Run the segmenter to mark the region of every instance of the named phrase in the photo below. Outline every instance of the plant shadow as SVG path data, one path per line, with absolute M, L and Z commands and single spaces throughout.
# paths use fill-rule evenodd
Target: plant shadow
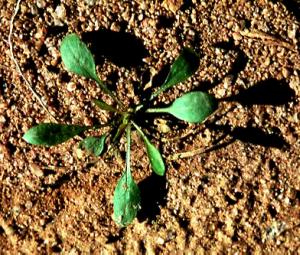
M 228 137 L 228 135 L 233 138 L 228 141 L 223 143 L 220 141 L 213 149 L 219 148 L 218 149 L 226 146 L 232 143 L 237 140 L 239 140 L 245 143 L 249 143 L 266 147 L 270 147 L 274 148 L 283 149 L 289 148 L 289 145 L 282 136 L 282 135 L 279 131 L 275 129 L 276 132 L 268 133 L 257 127 L 233 127 L 229 125 L 221 125 L 209 124 L 209 128 L 215 131 L 219 131 L 224 132 Z
M 160 214 L 160 206 L 164 206 L 166 203 L 167 187 L 166 176 L 159 176 L 153 173 L 153 174 L 142 181 L 138 184 L 141 194 L 141 209 L 138 214 L 137 217 L 140 222 L 147 220 L 151 222 L 151 221 L 155 220 L 156 216 Z
M 277 80 L 272 78 L 268 80 L 262 81 L 251 87 L 240 92 L 239 94 L 222 99 L 219 101 L 236 101 L 245 106 L 255 105 L 271 105 L 276 106 L 283 105 L 294 100 L 295 96 L 295 91 L 289 87 L 288 83 L 283 80 Z
M 123 32 L 116 32 L 109 30 L 105 29 L 101 29 L 97 31 L 87 32 L 82 35 L 82 40 L 89 44 L 92 52 L 95 56 L 95 60 L 97 64 L 101 64 L 105 58 L 118 66 L 128 68 L 135 67 L 143 64 L 142 59 L 150 55 L 144 46 L 143 41 L 139 39 L 133 35 L 129 33 Z
M 286 7 L 289 12 L 293 13 L 293 14 L 299 22 L 300 18 L 300 2 L 296 0 L 283 0 L 280 2 L 282 2 L 285 7 Z M 277 0 L 276 2 L 278 2 Z
M 232 77 L 232 84 L 234 84 L 238 78 L 238 74 L 243 71 L 248 63 L 249 59 L 247 55 L 245 54 L 243 50 L 242 50 L 234 44 L 233 40 L 232 39 L 224 42 L 220 42 L 214 45 L 215 48 L 219 48 L 224 50 L 227 51 L 231 50 L 237 52 L 237 56 L 226 76 L 227 78 L 228 76 Z M 201 87 L 201 90 L 207 91 L 214 88 L 216 86 L 222 81 L 222 79 L 218 79 L 212 83 L 210 82 L 202 82 L 199 87 Z
M 244 106 L 261 105 L 267 105 L 278 106 L 287 104 L 295 99 L 295 91 L 289 87 L 289 85 L 283 80 L 272 79 L 262 81 L 247 89 L 241 91 L 239 94 L 218 100 L 221 101 L 237 102 Z M 247 127 L 233 127 L 229 125 L 217 125 L 213 123 L 208 123 L 207 127 L 213 130 L 222 132 L 226 135 L 220 140 L 210 149 L 207 150 L 210 151 L 224 147 L 232 143 L 236 140 L 239 140 L 243 142 L 266 147 L 271 147 L 281 149 L 289 148 L 289 144 L 284 139 L 278 128 L 273 127 L 271 132 L 265 132 L 262 128 L 249 126 Z M 223 142 L 228 135 L 232 138 L 229 141 Z
M 214 45 L 216 48 L 220 48 L 227 51 L 232 50 L 236 51 L 237 52 L 237 56 L 228 73 L 227 76 L 229 75 L 233 77 L 233 82 L 234 84 L 236 80 L 239 73 L 245 69 L 247 64 L 249 60 L 248 56 L 246 55 L 244 51 L 239 48 L 238 46 L 234 45 L 234 43 L 233 39 L 232 39 L 227 42 L 224 42 L 218 43 Z

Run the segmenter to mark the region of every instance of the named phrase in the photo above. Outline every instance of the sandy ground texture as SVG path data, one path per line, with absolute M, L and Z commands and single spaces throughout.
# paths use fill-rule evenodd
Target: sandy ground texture
M 299 6 L 296 0 L 219 1 L 177 0 L 149 1 L 46 0 L 22 1 L 13 23 L 11 52 L 8 38 L 11 19 L 16 5 L 14 0 L 0 0 L 0 250 L 0 254 L 269 254 L 300 254 L 300 220 L 299 201 L 300 197 L 299 88 L 300 59 L 299 52 Z M 200 67 L 193 77 L 157 98 L 157 104 L 167 104 L 186 91 L 197 90 L 208 91 L 220 100 L 220 109 L 202 125 L 187 125 L 165 115 L 150 121 L 146 127 L 153 143 L 160 147 L 167 166 L 167 173 L 164 179 L 152 175 L 141 139 L 134 133 L 132 149 L 132 172 L 142 192 L 142 208 L 136 220 L 126 229 L 119 229 L 112 219 L 113 207 L 112 202 L 114 187 L 124 168 L 124 141 L 112 157 L 96 158 L 77 148 L 79 137 L 57 146 L 48 148 L 32 146 L 22 140 L 23 133 L 37 123 L 54 121 L 51 115 L 59 122 L 88 125 L 106 121 L 112 116 L 95 108 L 90 100 L 97 97 L 111 102 L 92 81 L 71 74 L 64 70 L 59 51 L 60 42 L 65 35 L 72 32 L 79 34 L 93 51 L 100 76 L 126 105 L 139 102 L 141 94 L 152 79 L 152 90 L 160 81 L 184 45 L 191 47 L 201 55 Z M 11 56 L 12 51 L 20 66 L 22 73 L 51 114 L 47 113 L 21 76 Z

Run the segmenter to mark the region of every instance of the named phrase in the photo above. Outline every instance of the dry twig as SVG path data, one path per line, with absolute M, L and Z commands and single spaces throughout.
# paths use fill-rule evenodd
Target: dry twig
M 254 30 L 252 31 L 244 30 L 246 31 L 241 31 L 239 32 L 242 36 L 247 37 L 252 39 L 256 39 L 260 40 L 266 44 L 269 45 L 280 46 L 295 52 L 297 52 L 295 45 L 292 44 L 284 41 L 266 33 L 258 30 Z
M 40 104 L 45 111 L 47 113 L 48 113 L 51 118 L 56 122 L 57 122 L 54 115 L 48 110 L 46 105 L 42 100 L 40 96 L 33 88 L 31 84 L 27 79 L 22 72 L 19 64 L 14 55 L 13 48 L 12 38 L 14 23 L 15 18 L 20 8 L 20 4 L 21 0 L 17 0 L 16 6 L 14 12 L 10 21 L 9 33 L 8 37 L 8 41 L 10 52 L 11 58 L 13 61 L 19 74 L 23 79 L 24 80 L 26 85 Z

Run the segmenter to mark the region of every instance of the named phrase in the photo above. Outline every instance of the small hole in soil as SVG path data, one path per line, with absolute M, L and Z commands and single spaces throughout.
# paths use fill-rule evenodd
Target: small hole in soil
M 68 74 L 67 72 L 63 72 L 61 75 L 60 80 L 61 78 L 61 81 L 66 83 L 70 82 L 71 78 Z
M 238 199 L 242 199 L 244 196 L 242 192 L 235 192 L 235 198 Z
M 235 230 L 233 235 L 231 239 L 232 239 L 232 242 L 237 242 L 239 238 L 238 239 L 238 235 L 237 230 Z
M 48 35 L 49 37 L 54 36 L 56 36 L 60 34 L 64 33 L 64 34 L 68 32 L 68 26 L 66 25 L 62 26 L 53 26 L 48 28 Z
M 272 218 L 274 218 L 277 214 L 277 212 L 274 206 L 273 205 L 269 205 L 268 210 Z
M 45 55 L 48 54 L 48 49 L 45 44 L 43 44 L 40 49 L 38 53 L 39 58 L 40 57 Z
M 57 245 L 53 246 L 52 245 L 51 251 L 52 249 L 52 252 L 58 253 L 62 251 L 62 249 Z
M 188 229 L 189 225 L 189 221 L 187 219 L 179 217 L 178 219 L 180 227 L 184 229 Z
M 225 224 L 223 222 L 219 221 L 217 223 L 217 228 L 221 229 Z
M 140 253 L 142 254 L 146 254 L 147 252 L 147 250 L 143 241 L 140 241 L 139 243 Z
M 296 199 L 300 200 L 300 191 L 298 189 L 296 192 Z
M 184 11 L 190 8 L 194 7 L 194 5 L 192 1 L 193 0 L 187 0 L 183 1 L 184 3 L 181 7 L 180 9 L 183 11 Z
M 125 228 L 124 228 L 120 229 L 120 230 L 118 235 L 114 235 L 110 234 L 107 239 L 106 244 L 110 244 L 118 241 L 122 239 L 124 235 L 124 232 Z
M 24 65 L 24 70 L 37 70 L 37 69 L 36 65 L 34 61 L 31 57 L 29 58 L 28 58 Z
M 157 29 L 167 28 L 171 28 L 173 25 L 175 21 L 175 18 L 174 17 L 160 16 L 158 18 Z
M 231 198 L 227 195 L 225 195 L 225 200 L 228 204 L 229 205 L 233 205 L 237 203 L 237 200 L 235 200 Z
M 48 67 L 47 65 L 47 70 L 50 72 L 57 74 L 60 72 L 60 69 L 57 67 L 49 65 Z
M 181 165 L 180 164 L 176 162 L 172 162 L 172 165 L 175 170 L 179 170 Z
M 191 206 L 192 205 L 194 204 L 196 200 L 196 196 L 192 196 L 190 202 Z
M 13 154 L 16 150 L 16 146 L 13 144 L 9 142 L 7 144 L 7 148 L 8 148 L 10 153 Z
M 248 207 L 249 211 L 252 211 L 254 207 L 255 199 L 255 195 L 253 191 L 254 190 L 251 190 L 248 198 Z

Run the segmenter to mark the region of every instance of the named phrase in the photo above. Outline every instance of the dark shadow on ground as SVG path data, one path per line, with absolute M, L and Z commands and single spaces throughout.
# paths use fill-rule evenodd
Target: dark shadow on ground
M 50 26 L 47 31 L 47 35 L 48 37 L 52 37 L 62 34 L 66 34 L 68 31 L 68 26 L 66 25 L 62 25 L 64 26 Z
M 167 188 L 166 185 L 166 176 L 159 176 L 153 173 L 153 174 L 142 181 L 138 185 L 140 189 L 141 195 L 141 209 L 139 212 L 137 217 L 139 221 L 143 221 L 148 220 L 150 221 L 155 220 L 156 216 L 160 214 L 160 206 L 164 206 L 166 203 Z
M 5 95 L 5 91 L 7 87 L 7 85 L 4 79 L 0 76 L 0 95 L 4 96 Z
M 283 105 L 295 99 L 295 91 L 289 87 L 289 85 L 283 80 L 270 79 L 258 83 L 248 89 L 243 90 L 237 95 L 226 98 L 220 101 L 236 101 L 243 105 L 247 106 L 252 105 L 275 105 L 273 106 Z
M 121 228 L 116 235 L 110 234 L 107 238 L 106 244 L 109 244 L 114 243 L 118 241 L 122 240 L 123 236 L 124 238 L 124 233 L 126 229 L 127 228 Z
M 246 143 L 250 143 L 256 145 L 260 145 L 266 147 L 271 147 L 281 149 L 288 148 L 289 145 L 284 139 L 279 131 L 271 133 L 270 134 L 257 127 L 236 127 L 234 128 L 229 125 L 223 125 L 209 124 L 208 127 L 213 130 L 223 132 L 223 133 L 232 137 L 232 139 L 226 142 L 218 141 L 220 142 L 216 145 L 218 149 L 219 148 L 224 147 L 232 143 L 236 140 L 239 140 Z M 213 149 L 216 149 L 215 145 Z
M 244 70 L 247 64 L 249 59 L 247 55 L 239 47 L 235 45 L 233 39 L 232 39 L 227 42 L 221 42 L 214 45 L 214 47 L 223 49 L 227 51 L 232 50 L 237 52 L 237 56 L 229 71 L 226 76 L 232 76 L 233 78 L 233 85 L 236 81 L 237 77 L 240 72 Z
M 53 189 L 51 190 L 58 189 L 65 183 L 69 182 L 71 179 L 76 178 L 77 173 L 75 172 L 69 172 L 67 173 L 62 174 L 64 175 L 59 176 L 55 182 L 51 183 L 43 183 L 43 187 L 46 191 L 49 188 Z
M 97 31 L 87 32 L 82 35 L 82 40 L 90 45 L 90 48 L 95 57 L 96 64 L 100 64 L 103 62 L 103 58 L 105 58 L 117 65 L 126 68 L 135 67 L 143 64 L 142 59 L 150 55 L 144 46 L 142 41 L 133 35 L 129 33 L 123 32 L 116 32 L 105 29 L 102 29 Z
M 240 48 L 234 44 L 233 40 L 231 38 L 231 40 L 224 42 L 220 42 L 214 45 L 215 48 L 219 48 L 225 50 L 225 51 L 229 51 L 231 50 L 237 52 L 237 56 L 226 76 L 231 76 L 232 78 L 232 84 L 234 85 L 238 77 L 239 73 L 243 71 L 245 69 L 249 59 L 247 55 Z M 214 83 L 208 82 L 204 82 L 200 84 L 199 88 L 202 90 L 207 91 L 214 88 L 216 86 L 221 83 L 222 79 L 220 79 L 213 82 Z
M 300 18 L 300 1 L 296 0 L 282 0 L 281 2 L 283 3 L 289 12 L 293 13 L 293 14 L 297 19 L 299 22 Z M 278 2 L 277 0 L 276 2 Z

